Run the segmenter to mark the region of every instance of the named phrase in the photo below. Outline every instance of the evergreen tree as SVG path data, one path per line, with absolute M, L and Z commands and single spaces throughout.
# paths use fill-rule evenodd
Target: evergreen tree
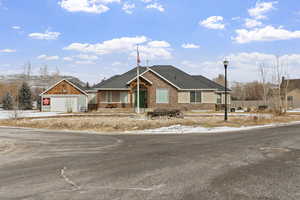
M 3 98 L 2 100 L 3 108 L 3 109 L 8 110 L 12 110 L 13 108 L 13 98 L 9 92 L 7 92 Z
M 27 83 L 25 82 L 24 81 L 19 91 L 18 100 L 19 105 L 19 109 L 24 110 L 28 110 L 32 109 L 32 98 L 31 91 Z

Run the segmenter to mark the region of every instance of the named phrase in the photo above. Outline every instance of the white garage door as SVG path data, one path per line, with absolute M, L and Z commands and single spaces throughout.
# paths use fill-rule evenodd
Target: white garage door
M 75 97 L 52 97 L 51 100 L 51 111 L 54 112 L 78 112 L 77 103 L 77 98 Z

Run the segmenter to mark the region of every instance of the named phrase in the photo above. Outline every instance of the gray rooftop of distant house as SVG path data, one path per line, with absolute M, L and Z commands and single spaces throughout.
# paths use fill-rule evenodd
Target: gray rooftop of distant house
M 200 75 L 196 76 L 190 75 L 175 67 L 170 65 L 156 65 L 148 68 L 152 70 L 171 83 L 176 86 L 180 89 L 215 89 L 220 91 L 224 91 L 225 89 L 223 86 Z M 137 75 L 137 69 L 135 68 L 121 75 L 117 75 L 110 78 L 98 84 L 93 88 L 97 89 L 129 89 L 128 82 L 134 79 Z M 140 67 L 140 75 L 148 69 L 147 67 Z

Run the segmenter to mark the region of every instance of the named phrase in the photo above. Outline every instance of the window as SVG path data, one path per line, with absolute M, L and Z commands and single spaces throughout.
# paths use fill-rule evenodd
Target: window
M 122 92 L 118 91 L 107 91 L 103 94 L 105 95 L 103 101 L 101 102 L 106 103 L 128 103 L 129 101 L 128 93 L 127 91 Z
M 121 92 L 120 95 L 120 102 L 123 103 L 128 103 L 128 92 Z
M 112 91 L 107 91 L 106 94 L 105 98 L 105 102 L 110 103 L 112 102 Z
M 201 103 L 201 92 L 199 91 L 191 91 L 190 94 L 190 103 Z
M 222 102 L 221 94 L 217 94 L 217 104 L 221 104 Z
M 289 101 L 293 101 L 293 96 L 288 96 L 287 99 Z
M 156 103 L 169 103 L 169 90 L 167 89 L 156 89 Z

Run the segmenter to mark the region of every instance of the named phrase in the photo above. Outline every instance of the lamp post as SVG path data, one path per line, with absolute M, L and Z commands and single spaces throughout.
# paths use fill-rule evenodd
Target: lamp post
M 228 105 L 227 100 L 228 100 L 227 97 L 227 68 L 229 64 L 229 60 L 228 62 L 225 58 L 224 62 L 225 74 L 225 110 L 224 117 L 224 121 L 227 121 L 228 119 L 228 110 L 227 103 Z

